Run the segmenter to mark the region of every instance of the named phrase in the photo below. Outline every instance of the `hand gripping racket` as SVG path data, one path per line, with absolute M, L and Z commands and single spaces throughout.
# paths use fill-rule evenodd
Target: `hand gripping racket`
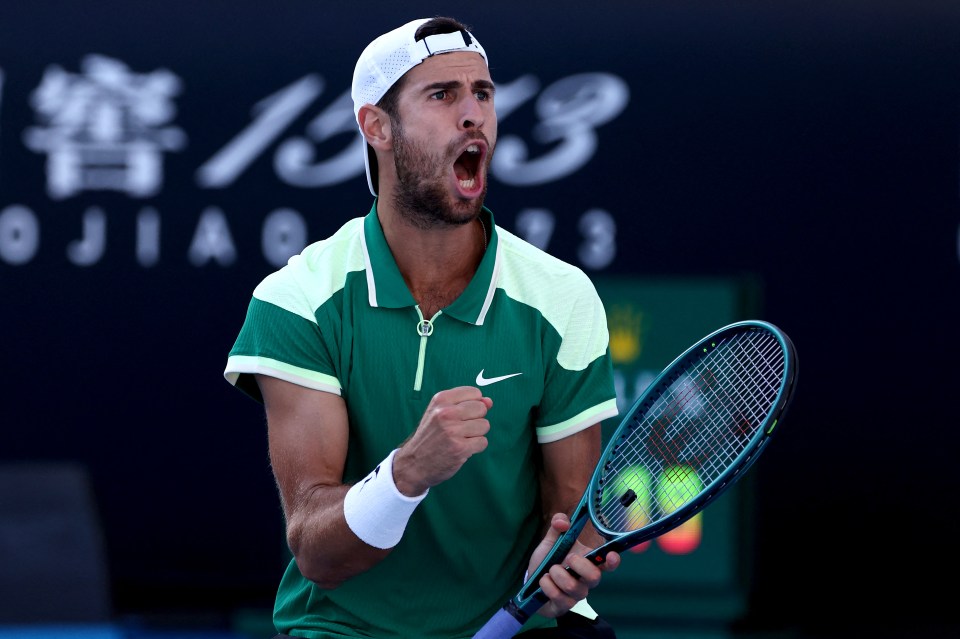
M 681 525 L 712 502 L 745 473 L 766 446 L 791 399 L 796 382 L 797 358 L 792 341 L 778 328 L 770 323 L 751 320 L 730 324 L 704 337 L 667 366 L 635 402 L 611 437 L 586 490 L 571 519 L 571 525 L 519 592 L 474 635 L 474 639 L 505 639 L 512 636 L 548 600 L 537 583 L 551 566 L 564 560 L 588 520 L 606 541 L 585 556 L 599 566 L 611 551 L 621 552 Z

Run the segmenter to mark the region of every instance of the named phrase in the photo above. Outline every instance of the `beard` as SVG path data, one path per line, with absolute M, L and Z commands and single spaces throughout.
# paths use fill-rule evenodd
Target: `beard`
M 449 194 L 447 184 L 449 168 L 456 159 L 457 149 L 461 148 L 465 141 L 479 137 L 484 139 L 482 133 L 466 134 L 462 139 L 448 145 L 444 153 L 438 155 L 432 154 L 420 144 L 406 137 L 399 119 L 390 123 L 394 133 L 394 163 L 398 179 L 393 192 L 400 213 L 412 224 L 421 230 L 449 226 L 459 226 L 470 222 L 479 216 L 486 194 L 487 181 L 479 198 L 463 200 Z M 486 161 L 487 168 L 493 152 L 491 148 Z

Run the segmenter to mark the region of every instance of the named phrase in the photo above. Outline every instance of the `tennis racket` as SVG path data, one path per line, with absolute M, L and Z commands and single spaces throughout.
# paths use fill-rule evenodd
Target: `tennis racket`
M 584 494 L 571 519 L 571 525 L 518 593 L 475 634 L 473 639 L 505 639 L 513 636 L 548 599 L 537 583 L 551 566 L 564 560 L 588 520 L 606 541 L 585 556 L 599 566 L 610 551 L 623 551 L 678 527 L 712 502 L 744 474 L 768 444 L 793 395 L 797 372 L 797 357 L 791 340 L 776 325 L 754 320 L 730 324 L 704 337 L 669 364 L 638 398 L 611 437 Z

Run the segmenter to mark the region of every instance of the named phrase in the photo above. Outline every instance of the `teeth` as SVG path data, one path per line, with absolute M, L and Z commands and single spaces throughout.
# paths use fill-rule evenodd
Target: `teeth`
M 476 184 L 476 178 L 458 179 L 460 187 L 466 190 L 472 190 Z M 469 145 L 465 150 L 465 154 L 476 155 L 480 153 L 480 149 L 479 145 L 474 143 Z

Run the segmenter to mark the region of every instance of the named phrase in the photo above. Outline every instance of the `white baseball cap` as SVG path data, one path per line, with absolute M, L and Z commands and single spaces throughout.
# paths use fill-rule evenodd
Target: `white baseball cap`
M 393 85 L 408 71 L 430 56 L 460 51 L 479 53 L 488 65 L 488 60 L 484 50 L 474 37 L 467 30 L 431 35 L 421 40 L 416 40 L 415 35 L 419 27 L 431 19 L 426 18 L 414 20 L 380 36 L 371 42 L 360 55 L 355 68 L 351 90 L 355 116 L 358 117 L 360 108 L 366 104 L 376 105 Z M 364 159 L 368 184 L 372 195 L 377 196 L 377 178 L 376 155 L 369 145 L 364 143 Z

